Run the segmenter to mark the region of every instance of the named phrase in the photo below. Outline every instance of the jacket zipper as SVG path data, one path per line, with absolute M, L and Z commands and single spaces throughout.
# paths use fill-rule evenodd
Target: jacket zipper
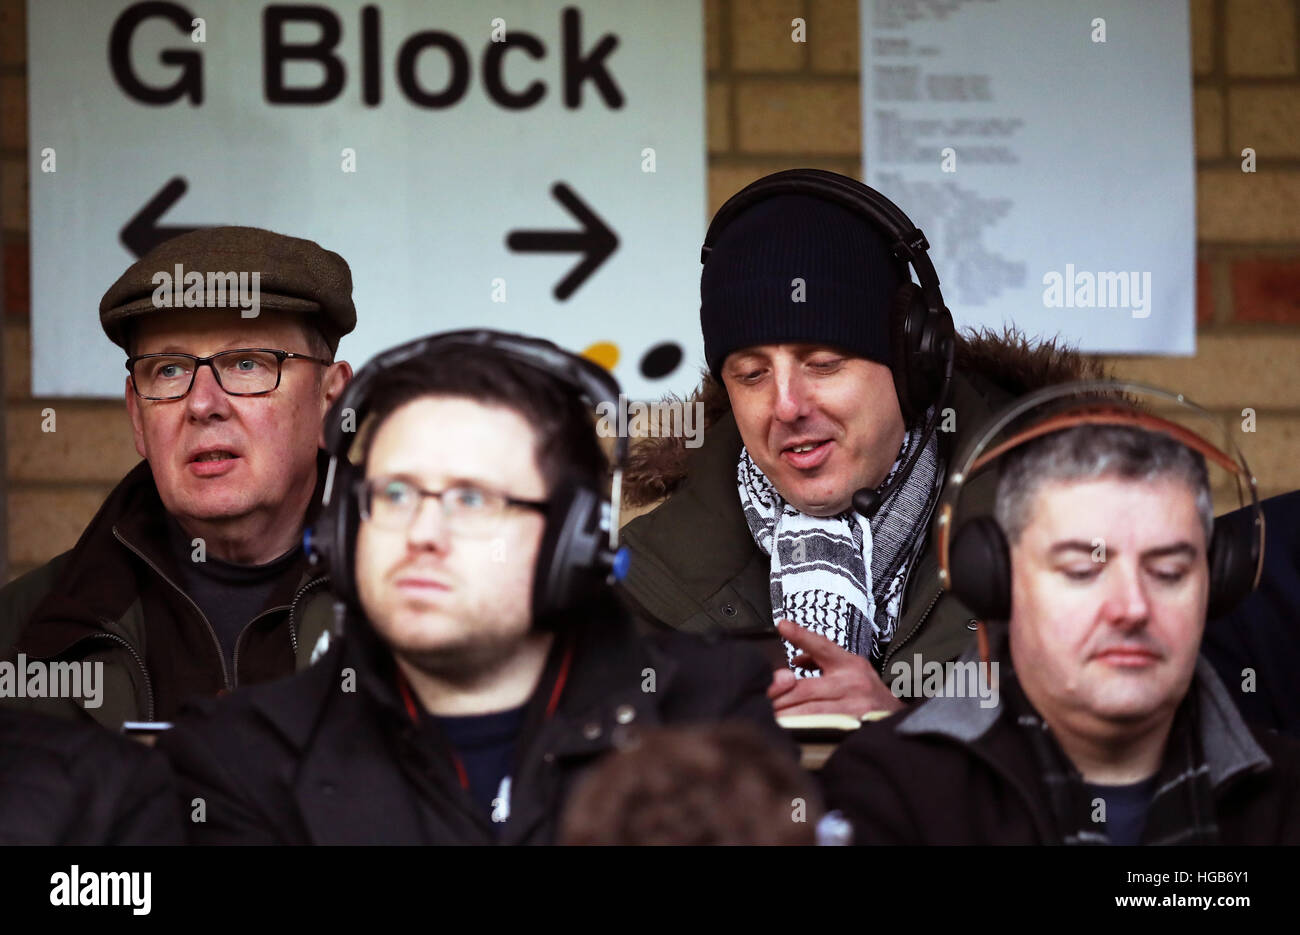
M 144 680 L 148 704 L 146 720 L 150 722 L 154 721 L 155 709 L 152 682 L 146 666 L 136 650 L 126 639 L 107 632 L 105 636 L 111 640 L 121 643 L 131 654 L 140 670 Z
M 295 661 L 295 669 L 298 649 L 298 643 L 294 615 L 297 609 L 299 601 L 305 592 L 318 583 L 328 580 L 326 575 L 309 581 L 297 590 L 289 605 L 281 605 L 264 610 L 253 618 L 241 630 L 236 640 L 233 655 L 234 683 L 237 687 L 239 683 L 239 674 L 238 664 L 244 636 L 262 618 L 284 611 L 289 611 L 289 622 L 291 646 Z
M 298 641 L 296 615 L 300 606 L 300 602 L 307 591 L 318 585 L 328 581 L 328 574 L 310 580 L 298 590 L 291 601 L 289 618 L 290 636 L 293 651 L 296 661 L 298 650 Z
M 155 708 L 152 684 L 148 671 L 134 646 L 126 639 L 110 632 L 103 632 L 74 641 L 68 648 L 69 649 L 89 640 L 100 639 L 106 639 L 120 644 L 126 648 L 138 666 L 145 684 L 147 704 L 145 721 L 154 721 Z M 103 625 L 111 625 L 111 621 L 101 618 L 99 622 Z
M 196 613 L 207 629 L 213 643 L 221 669 L 223 687 L 228 691 L 232 689 L 231 680 L 224 661 L 224 655 L 218 638 L 210 622 L 194 600 L 160 569 L 158 565 L 122 537 L 115 526 L 113 530 L 115 538 L 134 553 L 192 606 Z
M 944 593 L 944 589 L 940 588 L 912 628 L 900 639 L 896 639 L 891 642 L 890 650 L 881 661 L 879 672 L 883 675 L 889 662 L 909 639 L 920 629 Z

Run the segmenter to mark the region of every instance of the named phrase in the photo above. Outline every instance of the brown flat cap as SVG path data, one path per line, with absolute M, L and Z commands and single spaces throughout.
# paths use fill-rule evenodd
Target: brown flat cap
M 244 297 L 249 296 L 255 283 L 258 311 L 297 312 L 318 328 L 334 351 L 341 337 L 355 329 L 356 319 L 349 266 L 341 256 L 309 241 L 258 228 L 229 226 L 203 229 L 174 237 L 160 244 L 127 269 L 105 294 L 100 303 L 100 323 L 111 341 L 127 349 L 127 323 L 138 317 L 161 313 L 183 314 L 188 307 L 242 307 L 240 288 L 227 276 L 243 274 Z M 198 282 L 192 279 L 189 302 L 184 301 L 186 275 L 199 272 L 203 278 L 201 305 L 197 300 Z M 163 290 L 162 302 L 154 299 Z M 179 265 L 182 281 L 176 281 Z M 227 274 L 226 278 L 209 274 Z

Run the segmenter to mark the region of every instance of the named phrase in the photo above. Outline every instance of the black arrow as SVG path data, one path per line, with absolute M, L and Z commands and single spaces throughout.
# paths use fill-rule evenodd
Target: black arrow
M 567 300 L 619 246 L 619 240 L 615 233 L 564 182 L 556 182 L 551 190 L 552 194 L 584 227 L 578 231 L 517 230 L 508 233 L 506 240 L 508 248 L 515 252 L 583 252 L 586 256 L 554 287 L 554 296 L 561 301 Z
M 157 245 L 176 236 L 201 229 L 203 226 L 158 226 L 157 222 L 187 191 L 188 185 L 184 178 L 176 176 L 166 183 L 120 231 L 119 236 L 121 243 L 139 259 Z

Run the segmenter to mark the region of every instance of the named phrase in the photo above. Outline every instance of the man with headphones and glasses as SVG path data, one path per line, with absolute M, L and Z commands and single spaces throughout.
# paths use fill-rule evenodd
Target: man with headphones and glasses
M 979 643 L 925 692 L 931 697 L 906 715 L 864 727 L 838 747 L 821 774 L 829 804 L 850 819 L 858 844 L 1300 844 L 1300 747 L 1293 739 L 1248 727 L 1212 666 L 1199 655 L 1207 614 L 1223 614 L 1255 587 L 1262 564 L 1264 528 L 1249 467 L 1177 421 L 1147 412 L 1136 393 L 1210 417 L 1178 396 L 1138 385 L 1094 381 L 1032 393 L 996 417 L 954 465 L 937 519 L 942 579 L 982 621 Z M 1230 471 L 1250 497 L 1247 512 L 1214 517 L 1206 460 Z M 965 484 L 995 461 L 998 469 L 995 515 L 972 515 L 959 501 Z M 1052 412 L 1029 414 L 1047 403 Z
M 646 440 L 634 450 L 626 487 L 630 506 L 668 500 L 628 524 L 624 535 L 635 557 L 623 588 L 642 619 L 661 626 L 754 641 L 766 650 L 776 673 L 770 691 L 778 715 L 862 714 L 902 707 L 879 675 L 899 653 L 942 661 L 957 657 L 974 634 L 970 614 L 941 587 L 926 524 L 942 487 L 944 463 L 995 408 L 1030 388 L 1093 374 L 1096 365 L 1051 344 L 1031 347 L 1015 335 L 956 336 L 922 232 L 888 199 L 852 178 L 800 168 L 762 178 L 729 199 L 712 221 L 702 251 L 701 320 L 708 371 L 700 391 L 707 422 L 703 447 L 687 452 L 680 439 Z
M 207 814 L 190 828 L 197 843 L 550 843 L 570 785 L 605 752 L 636 743 L 640 732 L 662 724 L 745 719 L 784 744 L 764 694 L 770 674 L 760 655 L 732 645 L 709 645 L 687 636 L 641 637 L 608 586 L 626 570 L 627 555 L 618 548 L 616 500 L 628 439 L 617 440 L 612 476 L 591 415 L 598 404 L 619 399 L 619 384 L 602 368 L 542 340 L 488 331 L 461 331 L 432 336 L 383 352 L 360 371 L 325 419 L 329 465 L 320 517 L 308 544 L 328 572 L 338 611 L 338 635 L 307 672 L 206 705 L 203 715 L 183 720 L 159 743 L 172 757 L 187 802 L 202 798 Z

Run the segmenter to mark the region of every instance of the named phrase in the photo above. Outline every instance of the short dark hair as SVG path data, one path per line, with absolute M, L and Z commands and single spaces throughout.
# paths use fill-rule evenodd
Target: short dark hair
M 336 351 L 320 329 L 304 320 L 303 327 L 304 336 L 307 342 L 307 352 L 311 355 L 327 361 L 334 362 Z
M 362 441 L 362 464 L 368 457 L 377 430 L 392 413 L 405 404 L 429 396 L 465 398 L 482 404 L 505 407 L 519 414 L 534 430 L 534 454 L 550 494 L 566 479 L 605 493 L 610 467 L 598 441 L 592 411 L 567 383 L 494 348 L 458 345 L 417 356 L 381 374 L 368 391 L 368 413 Z
M 648 732 L 639 742 L 610 754 L 574 789 L 561 820 L 559 843 L 575 845 L 745 845 L 814 845 L 817 825 L 823 811 L 817 786 L 786 751 L 780 750 L 747 723 L 734 722 L 717 725 L 662 728 Z

